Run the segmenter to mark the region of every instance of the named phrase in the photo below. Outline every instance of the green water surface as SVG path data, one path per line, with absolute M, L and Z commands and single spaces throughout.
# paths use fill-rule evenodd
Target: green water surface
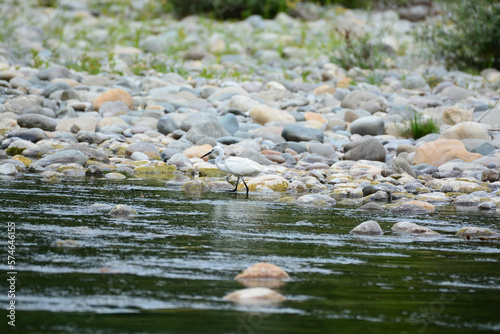
M 58 183 L 45 183 L 36 178 L 1 178 L 0 183 L 0 216 L 2 228 L 2 244 L 7 245 L 7 223 L 16 223 L 16 327 L 9 326 L 6 311 L 9 301 L 5 280 L 0 298 L 3 312 L 2 332 L 35 333 L 420 333 L 490 333 L 500 331 L 500 243 L 465 241 L 453 236 L 460 227 L 473 226 L 499 230 L 499 215 L 457 211 L 442 207 L 430 216 L 396 217 L 386 213 L 365 213 L 352 207 L 306 208 L 288 204 L 278 204 L 275 197 L 254 193 L 249 195 L 220 193 L 186 194 L 162 181 L 142 180 L 113 183 L 105 180 L 65 181 Z M 279 306 L 239 306 L 221 299 L 224 295 L 245 287 L 233 278 L 248 266 L 261 261 L 270 262 L 283 267 L 292 279 L 276 290 L 288 298 Z M 415 222 L 441 233 L 442 238 L 424 239 L 395 236 L 389 228 L 398 221 Z M 116 218 L 89 208 L 96 203 L 113 205 L 128 204 L 138 211 L 138 215 L 132 219 Z M 381 237 L 358 237 L 348 234 L 354 226 L 368 219 L 377 220 L 385 232 Z M 7 278 L 7 247 L 4 245 L 0 269 Z M 63 244 L 66 239 L 78 244 Z

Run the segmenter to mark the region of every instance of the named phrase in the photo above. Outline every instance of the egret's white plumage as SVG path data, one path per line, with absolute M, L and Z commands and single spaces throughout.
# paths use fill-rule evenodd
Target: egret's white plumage
M 241 178 L 246 188 L 247 195 L 248 195 L 249 189 L 243 177 L 246 176 L 255 176 L 262 172 L 266 172 L 267 168 L 250 159 L 238 157 L 229 157 L 223 161 L 224 156 L 224 152 L 221 147 L 215 146 L 211 151 L 206 154 L 202 156 L 202 158 L 214 152 L 216 155 L 215 163 L 218 169 L 226 173 L 234 175 L 238 177 L 234 191 L 236 191 L 238 186 L 239 180 Z

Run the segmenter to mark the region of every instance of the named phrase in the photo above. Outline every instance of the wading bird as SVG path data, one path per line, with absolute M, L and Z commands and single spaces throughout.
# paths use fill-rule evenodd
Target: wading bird
M 224 156 L 224 152 L 221 147 L 215 146 L 212 150 L 201 157 L 202 158 L 214 152 L 216 155 L 215 163 L 218 169 L 224 172 L 238 177 L 235 188 L 230 192 L 236 192 L 237 190 L 240 178 L 242 179 L 244 184 L 246 188 L 246 193 L 248 197 L 249 189 L 243 177 L 246 176 L 255 176 L 262 172 L 266 172 L 267 168 L 261 165 L 256 162 L 246 158 L 236 157 L 229 157 L 223 161 Z

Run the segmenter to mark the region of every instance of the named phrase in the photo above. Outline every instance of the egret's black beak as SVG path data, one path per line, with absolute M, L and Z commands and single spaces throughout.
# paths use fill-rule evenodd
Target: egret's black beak
M 213 153 L 213 150 L 210 151 L 201 157 L 201 159 L 202 159 L 212 153 Z

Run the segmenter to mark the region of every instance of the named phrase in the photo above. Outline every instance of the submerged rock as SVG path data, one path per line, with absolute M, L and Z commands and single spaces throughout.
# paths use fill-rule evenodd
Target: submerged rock
M 109 213 L 113 208 L 113 206 L 108 204 L 96 203 L 94 204 L 92 204 L 89 208 L 90 210 L 99 212 L 104 213 Z
M 392 226 L 391 230 L 395 233 L 402 235 L 409 234 L 417 234 L 420 236 L 439 236 L 440 234 L 426 227 L 421 226 L 417 224 L 408 222 L 398 222 Z
M 303 205 L 311 205 L 315 206 L 326 207 L 335 206 L 336 204 L 336 200 L 331 197 L 326 195 L 316 194 L 309 194 L 300 197 L 297 199 L 297 203 Z
M 456 233 L 457 237 L 468 240 L 472 240 L 476 239 L 481 240 L 500 240 L 500 233 L 494 232 L 484 228 L 472 227 L 465 227 L 461 229 Z
M 495 211 L 497 210 L 497 206 L 494 202 L 488 201 L 486 202 L 482 202 L 484 203 L 479 204 L 478 209 L 480 210 L 491 211 Z
M 109 215 L 113 217 L 128 217 L 133 216 L 137 214 L 137 211 L 135 210 L 131 207 L 127 205 L 123 205 L 122 204 L 115 206 L 110 212 L 109 210 Z
M 126 176 L 120 173 L 116 172 L 110 172 L 112 173 L 107 173 L 105 176 L 106 179 L 111 180 L 122 180 L 126 179 Z
M 226 191 L 233 190 L 234 188 L 234 186 L 228 182 L 226 181 L 216 180 L 214 181 L 209 181 L 207 184 L 210 190 L 215 191 Z M 200 175 L 201 177 L 201 172 Z
M 435 206 L 432 204 L 425 201 L 417 200 L 409 200 L 411 201 L 404 202 L 404 204 L 409 205 L 416 205 L 426 209 L 430 211 L 430 212 L 434 212 L 435 210 Z
M 260 262 L 253 265 L 249 267 L 235 277 L 236 280 L 243 279 L 265 278 L 282 279 L 290 279 L 289 275 L 280 267 L 273 264 L 264 262 Z
M 54 171 L 50 171 L 48 170 L 41 173 L 42 177 L 43 176 L 42 180 L 48 182 L 57 182 L 61 180 L 64 176 L 64 174 Z
M 81 245 L 80 241 L 68 239 L 66 240 L 58 240 L 54 242 L 54 246 L 58 247 L 59 248 L 71 248 L 80 247 Z
M 205 192 L 209 190 L 208 186 L 204 181 L 200 180 L 193 180 L 185 183 L 180 187 L 181 190 L 187 192 L 191 193 L 194 192 L 196 193 L 201 192 Z
M 232 302 L 245 305 L 273 305 L 278 304 L 286 300 L 284 296 L 268 288 L 262 287 L 255 287 L 235 291 L 223 297 L 224 300 L 232 301 Z
M 392 209 L 390 211 L 391 214 L 400 215 L 413 215 L 428 214 L 432 211 L 420 205 L 403 203 L 403 204 L 399 205 Z
M 371 220 L 363 222 L 362 223 L 358 225 L 350 231 L 350 234 L 361 235 L 380 235 L 384 234 L 378 222 Z
M 379 204 L 374 202 L 370 202 L 363 205 L 358 209 L 362 211 L 375 212 L 381 212 L 384 210 L 382 206 Z

